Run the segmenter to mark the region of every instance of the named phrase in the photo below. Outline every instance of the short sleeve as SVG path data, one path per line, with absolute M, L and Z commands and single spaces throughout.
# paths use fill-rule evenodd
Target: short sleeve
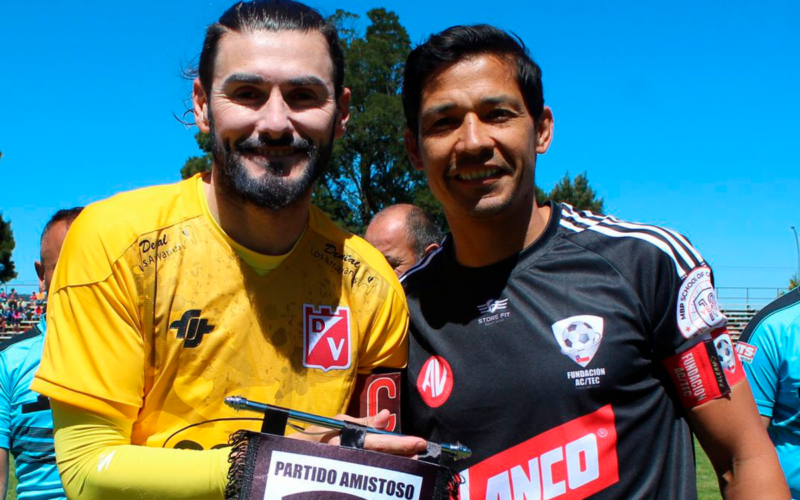
M 744 369 L 760 414 L 766 417 L 772 417 L 778 391 L 778 383 L 780 368 L 780 362 L 779 329 L 767 322 L 759 325 L 748 338 L 747 346 L 752 348 L 753 353 L 749 362 L 743 362 Z
M 11 383 L 8 371 L 7 360 L 5 356 L 0 355 L 0 448 L 10 449 L 11 443 L 11 403 L 13 387 L 11 387 Z
M 110 275 L 102 281 L 84 284 L 59 283 L 58 269 L 47 313 L 47 332 L 42 361 L 31 388 L 35 391 L 58 401 L 116 418 L 134 419 L 143 403 L 144 381 L 144 351 L 135 288 L 130 272 L 124 265 L 112 263 Z M 61 253 L 59 267 L 91 265 L 81 261 L 81 256 Z
M 371 322 L 362 342 L 359 354 L 358 374 L 367 374 L 378 368 L 405 368 L 408 356 L 408 342 L 407 333 L 409 321 L 408 310 L 405 296 L 397 282 L 397 286 L 391 287 L 385 300 Z

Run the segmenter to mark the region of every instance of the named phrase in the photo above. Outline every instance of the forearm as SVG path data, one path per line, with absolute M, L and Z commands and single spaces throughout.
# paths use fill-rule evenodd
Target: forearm
M 733 387 L 729 398 L 721 398 L 710 402 L 691 411 L 688 416 L 692 428 L 712 463 L 717 474 L 722 495 L 727 500 L 747 500 L 755 498 L 767 500 L 776 499 L 790 499 L 790 494 L 775 451 L 758 414 L 747 381 L 743 381 Z
M 112 498 L 116 500 L 159 500 L 167 498 L 189 500 L 223 500 L 227 477 L 229 449 L 201 451 L 152 448 L 130 444 L 129 424 L 102 416 L 81 411 L 54 401 L 52 405 L 56 429 L 55 445 L 59 469 L 68 498 L 78 500 L 102 500 Z
M 9 457 L 8 450 L 4 448 L 0 448 L 0 500 L 4 500 L 7 495 L 8 480 L 9 464 Z
M 757 498 L 761 500 L 787 500 L 791 497 L 785 485 L 785 481 L 773 449 L 768 451 L 771 453 L 757 454 L 751 454 L 747 457 L 733 460 L 729 471 L 725 471 L 718 475 L 720 483 L 720 490 L 724 499 L 729 500 L 747 500 Z

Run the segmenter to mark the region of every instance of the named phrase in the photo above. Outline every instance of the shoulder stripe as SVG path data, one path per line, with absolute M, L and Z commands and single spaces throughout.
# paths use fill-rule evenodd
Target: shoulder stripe
M 399 280 L 401 285 L 407 277 L 424 268 L 427 266 L 435 255 L 442 251 L 443 248 L 448 236 L 445 237 L 440 244 L 439 248 L 436 249 L 430 253 L 421 261 L 417 263 L 402 275 Z
M 697 249 L 692 246 L 685 237 L 678 232 L 668 228 L 660 228 L 669 233 L 678 240 L 693 254 L 697 262 L 703 263 L 704 259 Z
M 17 334 L 6 340 L 0 342 L 0 352 L 4 351 L 15 344 L 16 344 L 25 340 L 30 339 L 42 334 L 42 332 L 36 326 L 23 333 Z
M 798 313 L 800 316 L 800 288 L 796 288 L 770 303 L 760 310 L 750 321 L 746 326 L 739 337 L 739 341 L 744 342 L 749 342 L 752 335 L 760 326 L 764 322 L 774 315 L 794 307 L 798 307 Z
M 634 223 L 620 220 L 612 216 L 601 216 L 588 211 L 583 211 L 577 212 L 569 205 L 570 214 L 578 218 L 589 219 L 595 221 L 599 224 L 603 224 L 611 226 L 617 226 L 628 229 L 651 231 L 662 238 L 676 250 L 691 270 L 703 263 L 703 258 L 696 249 L 695 250 L 684 237 L 675 231 L 657 226 L 641 223 Z M 689 251 L 693 256 L 688 255 Z
M 588 229 L 612 237 L 630 237 L 649 242 L 661 250 L 673 260 L 679 275 L 683 276 L 703 263 L 702 257 L 683 237 L 672 231 L 651 225 L 621 221 L 611 216 L 599 216 L 588 211 L 578 213 L 569 205 L 564 202 L 562 212 L 561 225 L 575 232 L 580 232 Z

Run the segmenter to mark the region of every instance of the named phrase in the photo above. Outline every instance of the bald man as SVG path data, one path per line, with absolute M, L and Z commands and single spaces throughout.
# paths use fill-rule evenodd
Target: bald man
M 382 253 L 398 277 L 402 276 L 405 272 L 431 252 L 439 247 L 439 243 L 443 236 L 441 230 L 431 216 L 420 208 L 409 204 L 398 204 L 387 207 L 377 214 L 370 223 L 365 234 L 365 239 Z

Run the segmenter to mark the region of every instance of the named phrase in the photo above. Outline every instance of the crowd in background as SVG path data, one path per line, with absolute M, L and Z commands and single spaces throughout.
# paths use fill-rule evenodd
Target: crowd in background
M 20 332 L 30 328 L 31 324 L 39 321 L 45 309 L 45 298 L 44 294 L 35 293 L 33 294 L 19 294 L 13 287 L 10 291 L 0 290 L 0 333 L 13 332 Z

